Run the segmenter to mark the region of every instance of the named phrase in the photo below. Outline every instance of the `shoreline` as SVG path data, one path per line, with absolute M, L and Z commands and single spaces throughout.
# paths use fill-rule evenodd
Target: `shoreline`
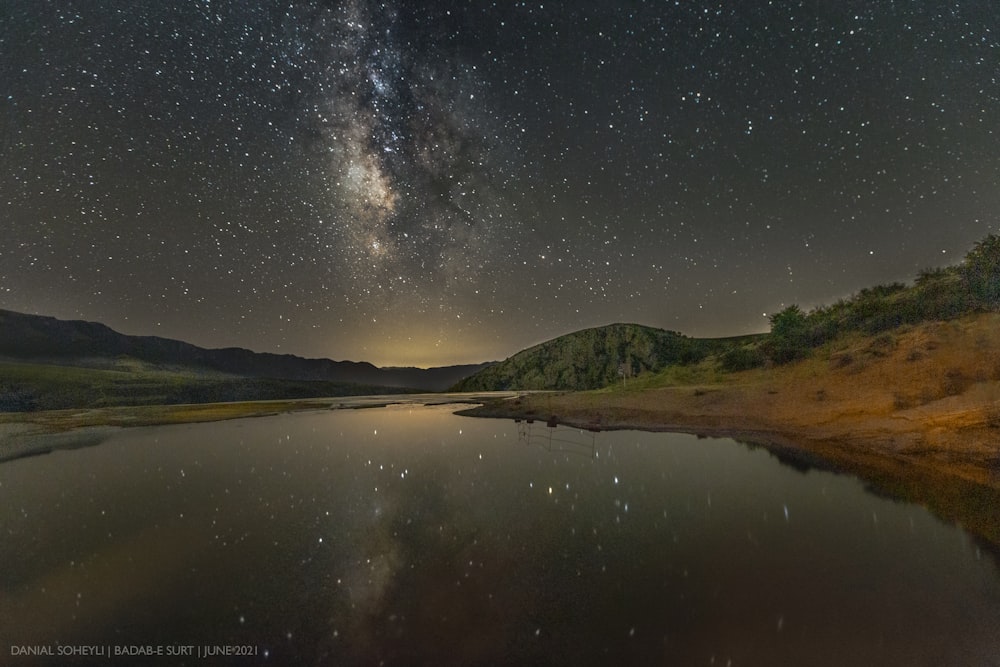
M 961 447 L 952 442 L 932 444 L 927 441 L 928 429 L 902 422 L 890 426 L 883 418 L 862 415 L 835 425 L 794 423 L 776 424 L 765 418 L 737 414 L 685 413 L 675 410 L 654 410 L 615 405 L 596 407 L 578 403 L 580 397 L 591 398 L 590 392 L 556 394 L 546 398 L 545 410 L 540 408 L 538 399 L 525 396 L 517 399 L 520 403 L 494 401 L 456 412 L 462 416 L 535 421 L 593 431 L 632 430 L 655 432 L 681 432 L 706 437 L 724 437 L 744 442 L 767 443 L 772 449 L 801 454 L 804 459 L 815 458 L 830 467 L 864 458 L 874 457 L 913 466 L 925 466 L 968 481 L 1000 489 L 1000 456 L 991 458 L 982 452 L 988 445 L 978 446 L 994 434 L 969 432 L 976 429 L 964 429 L 961 435 L 968 440 Z
M 703 437 L 730 438 L 747 446 L 766 450 L 780 461 L 805 473 L 813 468 L 856 477 L 875 493 L 924 506 L 943 519 L 962 525 L 1000 560 L 1000 457 L 996 440 L 999 433 L 974 415 L 976 407 L 949 411 L 950 419 L 964 422 L 963 428 L 943 428 L 940 418 L 896 419 L 842 405 L 836 417 L 820 419 L 814 401 L 803 392 L 779 402 L 773 400 L 779 391 L 766 385 L 751 387 L 738 385 L 568 392 L 495 392 L 389 395 L 227 403 L 126 407 L 23 413 L 0 413 L 0 463 L 56 451 L 97 445 L 124 428 L 219 421 L 309 411 L 370 408 L 401 404 L 430 405 L 469 403 L 472 407 L 456 410 L 459 416 L 533 421 L 586 430 L 632 430 L 688 433 Z M 758 404 L 762 397 L 773 409 L 764 409 Z
M 359 396 L 217 403 L 106 407 L 29 412 L 0 413 L 0 463 L 56 451 L 96 445 L 123 428 L 198 423 L 278 415 L 292 412 L 383 407 L 390 405 L 481 404 L 485 401 L 517 396 L 517 392 L 471 392 L 465 393 L 365 395 Z
M 752 412 L 754 394 L 741 387 L 720 387 L 709 389 L 674 388 L 621 392 L 597 391 L 520 397 L 514 400 L 496 401 L 455 413 L 463 416 L 534 421 L 549 426 L 557 425 L 594 431 L 625 430 L 690 433 L 701 437 L 728 438 L 753 448 L 763 448 L 780 461 L 805 473 L 814 469 L 855 476 L 876 494 L 922 505 L 944 520 L 959 524 L 982 543 L 1000 562 L 1000 459 L 997 455 L 997 431 L 970 418 L 967 427 L 944 432 L 935 420 L 887 419 L 880 415 L 857 412 L 850 417 L 827 421 L 817 420 L 802 402 L 789 400 L 779 412 L 798 411 L 799 418 L 776 423 L 767 411 Z M 726 409 L 741 406 L 743 410 Z

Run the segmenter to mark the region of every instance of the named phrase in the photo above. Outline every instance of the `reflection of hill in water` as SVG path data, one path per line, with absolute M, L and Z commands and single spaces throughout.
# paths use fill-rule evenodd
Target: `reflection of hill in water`
M 857 478 L 868 492 L 878 497 L 895 502 L 916 504 L 926 508 L 940 518 L 966 528 L 979 549 L 989 554 L 1000 568 L 1000 489 L 920 466 L 908 466 L 905 475 L 891 469 L 831 462 L 809 451 L 768 443 L 736 440 L 750 450 L 762 449 L 784 466 L 804 474 L 817 471 L 848 475 Z
M 750 441 L 737 439 L 736 442 L 751 450 L 763 450 L 783 465 L 804 474 L 812 470 L 821 470 L 833 472 L 840 472 L 836 467 L 826 462 L 821 458 L 804 449 L 797 449 L 787 448 Z
M 112 427 L 94 427 L 55 433 L 45 433 L 16 423 L 0 429 L 0 463 L 10 460 L 31 456 L 47 454 L 57 450 L 75 449 L 99 445 L 119 429 Z

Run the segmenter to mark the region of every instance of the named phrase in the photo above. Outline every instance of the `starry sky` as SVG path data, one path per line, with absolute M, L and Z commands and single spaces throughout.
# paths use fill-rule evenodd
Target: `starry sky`
M 624 321 L 677 330 L 692 336 L 725 336 L 767 330 L 767 315 L 791 303 L 816 307 L 876 283 L 911 280 L 921 268 L 958 263 L 975 241 L 1000 228 L 1000 6 L 990 0 L 770 1 L 377 2 L 373 0 L 7 1 L 0 10 L 0 308 L 105 323 L 125 333 L 174 337 L 207 347 L 229 346 L 389 365 L 433 366 L 501 359 L 525 347 L 585 327 Z

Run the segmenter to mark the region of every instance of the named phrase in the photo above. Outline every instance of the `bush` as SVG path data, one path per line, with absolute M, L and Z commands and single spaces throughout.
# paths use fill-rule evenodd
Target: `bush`
M 730 372 L 742 371 L 760 367 L 765 364 L 766 358 L 762 352 L 755 347 L 743 346 L 729 349 L 720 356 L 720 364 L 723 370 Z
M 844 368 L 850 365 L 854 362 L 854 358 L 850 351 L 836 354 L 830 356 L 830 367 L 835 369 Z
M 971 380 L 958 368 L 952 368 L 947 371 L 944 379 L 941 385 L 941 390 L 945 396 L 954 396 L 963 393 L 971 384 Z
M 702 348 L 690 343 L 686 343 L 680 347 L 679 351 L 676 357 L 676 363 L 683 365 L 692 365 L 701 361 L 707 356 L 707 352 Z
M 916 280 L 916 285 L 910 299 L 913 309 L 920 320 L 944 320 L 954 318 L 975 308 L 974 299 L 970 293 L 967 280 L 961 276 L 960 267 L 932 270 L 926 269 L 921 271 Z
M 38 401 L 33 391 L 15 387 L 11 388 L 0 387 L 0 412 L 28 412 L 38 409 Z
M 1000 407 L 992 406 L 987 408 L 985 418 L 986 425 L 990 428 L 995 429 L 1000 429 Z
M 927 287 L 943 281 L 951 275 L 948 269 L 940 267 L 926 268 L 919 271 L 914 283 L 919 287 Z
M 882 312 L 864 321 L 860 327 L 861 330 L 872 335 L 887 331 L 896 328 L 909 321 L 902 312 Z
M 1000 237 L 991 234 L 977 243 L 966 256 L 960 268 L 961 277 L 970 294 L 982 307 L 995 308 L 1000 304 Z
M 772 335 L 777 337 L 788 338 L 799 336 L 804 332 L 806 324 L 806 317 L 798 305 L 793 304 L 770 317 Z
M 771 335 L 768 341 L 768 353 L 774 363 L 783 364 L 805 356 L 810 347 L 808 320 L 806 316 L 797 305 L 792 305 L 771 316 Z

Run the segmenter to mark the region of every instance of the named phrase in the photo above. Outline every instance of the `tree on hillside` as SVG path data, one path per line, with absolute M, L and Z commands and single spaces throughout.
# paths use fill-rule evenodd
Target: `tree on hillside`
M 789 339 L 804 333 L 806 326 L 806 315 L 798 305 L 793 304 L 770 317 L 772 335 L 776 337 Z
M 938 284 L 946 280 L 951 273 L 947 268 L 941 267 L 928 267 L 920 270 L 915 279 L 915 285 L 919 287 L 925 287 Z
M 960 268 L 962 278 L 970 293 L 982 307 L 993 308 L 1000 306 L 1000 237 L 991 234 L 977 243 L 966 256 Z
M 931 268 L 921 270 L 915 280 L 915 288 L 910 301 L 912 313 L 908 320 L 913 322 L 931 319 L 939 319 L 944 320 L 956 317 L 975 307 L 967 281 L 962 277 L 962 266 Z
M 733 372 L 747 370 L 763 366 L 766 362 L 766 358 L 762 352 L 755 346 L 751 345 L 740 345 L 728 348 L 719 358 L 720 365 L 722 369 L 728 372 Z
M 804 356 L 809 348 L 807 316 L 798 306 L 794 304 L 771 316 L 771 334 L 769 342 L 769 355 L 775 363 L 782 364 Z

